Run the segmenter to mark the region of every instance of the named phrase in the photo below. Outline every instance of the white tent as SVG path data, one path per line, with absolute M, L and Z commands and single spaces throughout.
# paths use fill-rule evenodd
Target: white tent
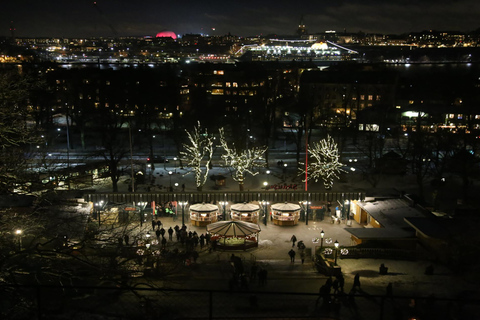
M 261 231 L 260 227 L 256 224 L 247 222 L 239 221 L 219 221 L 206 226 L 207 231 L 211 233 L 217 234 L 224 237 L 233 236 L 233 237 L 242 236 L 246 236 L 258 233 Z
M 301 209 L 300 205 L 291 203 L 284 202 L 286 203 L 279 203 L 271 205 L 271 209 L 274 210 L 282 212 L 290 212 L 297 211 Z
M 234 204 L 230 206 L 230 209 L 233 210 L 240 212 L 251 212 L 258 211 L 259 209 L 259 205 L 250 203 L 237 203 L 239 204 Z
M 209 212 L 218 211 L 218 207 L 215 205 L 207 203 L 202 203 L 200 204 L 195 204 L 190 206 L 190 210 L 192 211 L 199 212 Z

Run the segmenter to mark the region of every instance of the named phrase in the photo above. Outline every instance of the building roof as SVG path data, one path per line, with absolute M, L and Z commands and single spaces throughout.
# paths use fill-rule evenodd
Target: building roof
M 406 223 L 404 219 L 408 217 L 412 217 L 425 218 L 425 213 L 415 206 L 412 206 L 410 201 L 403 199 L 389 199 L 369 202 L 363 201 L 357 202 L 358 207 L 359 206 L 374 218 L 382 227 L 390 229 L 399 229 L 408 230 L 410 229 L 410 225 Z
M 386 240 L 403 239 L 415 237 L 415 231 L 413 230 L 408 231 L 403 229 L 381 228 L 346 228 L 344 229 L 355 237 L 364 240 L 375 240 L 373 239 Z

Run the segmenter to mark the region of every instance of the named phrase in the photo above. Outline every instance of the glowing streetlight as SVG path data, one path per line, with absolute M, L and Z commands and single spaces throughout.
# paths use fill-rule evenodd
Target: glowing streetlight
M 19 239 L 18 238 L 19 244 L 19 249 L 21 252 L 22 248 L 22 235 L 23 231 L 21 229 L 17 229 L 16 231 L 15 229 L 15 234 L 17 235 Z
M 227 220 L 226 217 L 226 205 L 228 205 L 228 202 L 226 201 L 221 201 L 218 203 L 222 206 L 223 212 L 223 219 L 224 221 Z
M 321 238 L 321 244 L 320 249 L 324 248 L 323 247 L 323 244 L 325 233 L 323 230 L 320 232 Z
M 339 244 L 337 240 L 334 242 L 335 252 L 335 265 L 337 265 L 337 260 L 338 252 Z
M 264 200 L 261 203 L 263 208 L 264 216 L 264 224 L 266 227 L 267 223 L 267 207 L 269 204 L 270 203 Z
M 182 209 L 182 226 L 186 225 L 185 224 L 185 220 L 184 218 L 185 212 L 185 206 L 189 203 L 186 201 L 180 201 L 179 200 L 178 205 L 180 205 Z

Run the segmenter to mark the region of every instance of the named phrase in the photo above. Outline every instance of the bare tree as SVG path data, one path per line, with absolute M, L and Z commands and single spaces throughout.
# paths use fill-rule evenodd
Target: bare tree
M 189 140 L 189 144 L 184 144 L 183 146 L 185 151 L 180 152 L 182 159 L 186 162 L 186 166 L 192 169 L 187 174 L 193 172 L 195 175 L 195 179 L 197 190 L 201 191 L 203 186 L 206 182 L 211 165 L 212 157 L 214 148 L 213 145 L 213 137 L 208 134 L 207 129 L 203 134 L 201 128 L 199 121 L 196 127 L 195 125 L 193 132 L 186 131 Z
M 244 191 L 244 183 L 246 174 L 250 174 L 254 176 L 260 173 L 255 169 L 258 167 L 264 167 L 265 163 L 263 156 L 268 148 L 267 146 L 249 148 L 240 152 L 235 149 L 235 147 L 229 147 L 225 138 L 224 129 L 220 128 L 220 138 L 221 144 L 225 153 L 222 158 L 227 166 L 233 169 L 233 179 L 238 182 L 240 191 Z
M 0 193 L 11 193 L 16 186 L 26 183 L 23 179 L 28 168 L 28 163 L 25 155 L 29 147 L 40 141 L 40 134 L 36 133 L 34 127 L 27 124 L 29 119 L 29 93 L 34 87 L 30 78 L 26 76 L 15 73 L 5 73 L 0 75 Z

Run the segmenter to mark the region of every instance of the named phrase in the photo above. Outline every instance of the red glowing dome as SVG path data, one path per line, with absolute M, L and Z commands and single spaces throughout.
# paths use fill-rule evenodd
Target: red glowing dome
M 157 33 L 156 37 L 159 38 L 159 37 L 164 38 L 171 37 L 172 39 L 176 39 L 177 37 L 175 33 L 171 31 L 164 31 Z

